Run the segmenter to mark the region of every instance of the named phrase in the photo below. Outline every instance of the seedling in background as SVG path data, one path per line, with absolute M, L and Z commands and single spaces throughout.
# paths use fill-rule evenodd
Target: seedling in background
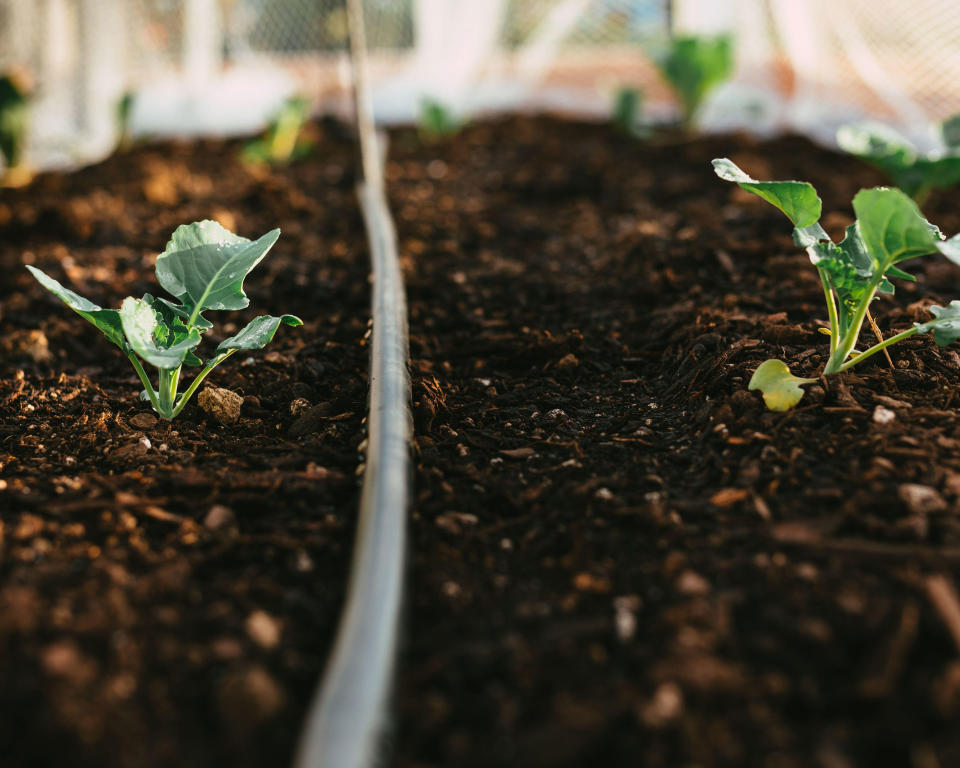
M 29 122 L 29 100 L 26 89 L 15 76 L 8 74 L 0 75 L 0 151 L 6 167 L 2 178 L 3 186 L 18 186 L 29 182 L 31 174 L 26 164 L 26 150 Z
M 132 146 L 133 142 L 131 127 L 131 118 L 135 100 L 135 94 L 131 91 L 126 91 L 117 102 L 115 114 L 117 141 L 116 151 L 121 152 L 125 152 Z
M 700 107 L 707 95 L 717 86 L 731 77 L 734 65 L 732 40 L 729 36 L 723 35 L 715 37 L 687 36 L 676 37 L 671 40 L 666 53 L 657 59 L 658 69 L 673 89 L 680 103 L 682 120 L 685 129 L 691 130 Z
M 438 141 L 452 136 L 458 133 L 463 126 L 463 122 L 456 117 L 452 111 L 439 102 L 431 99 L 422 99 L 418 125 L 418 129 L 422 138 L 428 141 Z
M 891 182 L 913 198 L 918 204 L 922 204 L 934 189 L 948 190 L 960 183 L 960 114 L 939 125 L 943 150 L 937 153 L 921 154 L 914 144 L 894 130 L 884 125 L 871 123 L 841 127 L 837 134 L 838 145 L 845 151 L 858 157 L 881 170 L 890 178 Z
M 301 135 L 310 113 L 310 102 L 302 97 L 292 97 L 286 101 L 273 119 L 262 137 L 250 141 L 242 150 L 242 160 L 252 164 L 282 165 L 304 157 L 309 154 L 313 147 L 313 143 Z
M 611 121 L 615 128 L 624 134 L 638 138 L 643 137 L 646 133 L 640 124 L 643 104 L 643 92 L 639 89 L 631 87 L 622 87 L 615 92 L 611 117 Z
M 885 340 L 878 337 L 878 343 L 861 352 L 855 350 L 864 320 L 868 318 L 870 304 L 878 293 L 894 293 L 891 278 L 916 280 L 896 265 L 909 259 L 937 252 L 960 265 L 960 234 L 947 241 L 937 228 L 924 219 L 915 203 L 899 189 L 877 188 L 859 191 L 852 202 L 857 221 L 846 229 L 845 237 L 838 245 L 833 242 L 820 224 L 822 203 L 813 186 L 807 182 L 791 181 L 762 182 L 752 179 L 729 159 L 715 159 L 713 165 L 717 175 L 762 198 L 782 211 L 794 225 L 794 243 L 806 250 L 821 279 L 829 317 L 830 355 L 821 375 L 829 375 L 845 371 L 904 339 L 917 334 L 931 332 L 937 344 L 945 346 L 960 338 L 960 301 L 954 300 L 946 307 L 930 306 L 934 320 L 920 323 Z M 749 389 L 760 389 L 770 410 L 785 411 L 797 404 L 804 394 L 800 386 L 814 381 L 793 376 L 783 361 L 769 359 L 757 369 L 749 384 Z
M 145 388 L 140 398 L 150 401 L 158 414 L 168 420 L 176 417 L 212 370 L 239 350 L 257 350 L 269 343 L 280 325 L 299 326 L 303 321 L 292 315 L 256 317 L 237 334 L 221 341 L 211 358 L 205 362 L 194 353 L 203 337 L 214 325 L 202 315 L 207 310 L 240 310 L 250 305 L 242 286 L 245 277 L 263 258 L 279 237 L 280 231 L 276 228 L 254 241 L 235 235 L 216 222 L 208 220 L 178 227 L 165 249 L 157 258 L 155 270 L 158 284 L 177 301 L 145 294 L 142 299 L 127 297 L 119 310 L 102 308 L 66 288 L 40 270 L 28 265 L 27 269 L 48 290 L 97 328 L 129 358 Z M 184 393 L 177 395 L 183 365 L 202 367 Z M 152 387 L 141 360 L 159 368 L 158 387 Z

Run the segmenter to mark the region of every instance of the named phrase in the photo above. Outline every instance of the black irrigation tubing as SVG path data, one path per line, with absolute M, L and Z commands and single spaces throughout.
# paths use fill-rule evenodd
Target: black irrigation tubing
M 358 190 L 369 242 L 373 273 L 371 367 L 366 462 L 355 545 L 345 606 L 327 668 L 303 728 L 294 768 L 368 768 L 381 763 L 389 724 L 388 704 L 394 672 L 403 589 L 406 516 L 410 498 L 410 451 L 412 428 L 406 301 L 398 257 L 396 235 L 384 192 L 382 164 L 368 90 L 361 2 L 348 0 L 358 125 L 365 182 Z

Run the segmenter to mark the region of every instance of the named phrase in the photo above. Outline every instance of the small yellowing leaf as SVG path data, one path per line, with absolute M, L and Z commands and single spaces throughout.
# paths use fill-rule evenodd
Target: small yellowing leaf
M 804 392 L 800 385 L 815 382 L 816 379 L 803 378 L 792 375 L 787 365 L 780 360 L 770 359 L 761 364 L 754 373 L 748 385 L 749 390 L 761 390 L 765 404 L 772 411 L 786 411 L 793 407 L 802 399 Z

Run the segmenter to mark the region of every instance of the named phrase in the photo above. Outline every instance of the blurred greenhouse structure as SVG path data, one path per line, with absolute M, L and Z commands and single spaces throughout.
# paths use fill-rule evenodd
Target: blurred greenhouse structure
M 798 130 L 831 142 L 838 124 L 869 117 L 896 127 L 922 146 L 933 141 L 930 123 L 960 111 L 960 4 L 946 0 L 804 0 L 425 0 L 365 0 L 369 53 L 378 119 L 385 122 L 413 121 L 426 97 L 463 116 L 507 110 L 548 109 L 587 116 L 607 116 L 613 92 L 625 86 L 642 88 L 648 120 L 670 119 L 674 108 L 652 62 L 670 33 L 732 33 L 737 53 L 736 76 L 712 96 L 701 121 L 705 129 L 748 127 L 764 132 Z M 351 78 L 346 42 L 347 26 L 343 0 L 0 0 L 0 71 L 20 71 L 32 85 L 33 109 L 31 153 L 35 165 L 69 164 L 106 153 L 116 139 L 116 106 L 125 93 L 136 94 L 130 125 L 140 135 L 236 134 L 259 129 L 285 98 L 298 91 L 312 99 L 316 110 L 348 115 Z

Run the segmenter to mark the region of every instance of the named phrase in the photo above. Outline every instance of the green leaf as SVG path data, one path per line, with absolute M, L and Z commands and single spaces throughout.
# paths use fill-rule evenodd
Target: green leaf
M 640 89 L 632 87 L 621 87 L 615 92 L 611 121 L 616 128 L 623 133 L 635 137 L 642 133 L 639 124 L 643 101 L 643 93 Z
M 731 38 L 725 35 L 716 37 L 684 36 L 673 38 L 666 54 L 658 58 L 657 65 L 664 77 L 674 89 L 681 103 L 685 124 L 690 124 L 703 100 L 712 89 L 730 77 L 733 71 L 733 47 Z
M 949 239 L 938 243 L 938 250 L 948 259 L 956 264 L 960 265 L 960 233 Z
M 922 188 L 951 189 L 960 183 L 960 155 L 946 155 L 941 157 L 919 158 L 915 166 L 916 176 L 922 181 Z
M 302 325 L 302 320 L 292 315 L 286 314 L 280 317 L 272 316 L 260 316 L 256 318 L 235 335 L 226 339 L 219 344 L 216 350 L 217 355 L 232 349 L 241 350 L 253 350 L 263 348 L 272 340 L 278 328 L 281 323 L 294 327 Z
M 759 389 L 762 393 L 764 401 L 769 409 L 775 411 L 787 411 L 798 403 L 805 393 L 800 384 L 814 383 L 816 379 L 803 378 L 792 375 L 787 365 L 780 360 L 770 359 L 761 364 L 756 370 L 751 378 L 748 387 L 751 391 Z
M 104 309 L 70 290 L 40 270 L 30 265 L 26 265 L 28 270 L 42 286 L 62 300 L 65 304 L 82 317 L 101 330 L 109 341 L 123 348 L 125 341 L 118 310 Z
M 143 359 L 156 367 L 164 369 L 175 369 L 182 365 L 190 352 L 201 342 L 200 330 L 192 329 L 185 336 L 179 336 L 166 326 L 160 313 L 151 306 L 149 302 L 128 296 L 123 302 L 119 313 L 124 332 L 131 348 Z
M 960 183 L 960 154 L 954 154 L 953 150 L 960 149 L 960 116 L 942 124 L 941 129 L 944 142 L 951 153 L 939 156 L 921 156 L 911 142 L 889 127 L 879 124 L 866 124 L 855 126 L 844 126 L 838 131 L 837 142 L 842 149 L 860 157 L 886 173 L 897 187 L 915 199 L 923 198 L 932 188 L 949 189 Z
M 960 113 L 942 122 L 940 126 L 940 132 L 941 138 L 945 146 L 950 150 L 960 150 Z
M 185 323 L 190 318 L 190 313 L 187 308 L 179 304 L 176 304 L 163 297 L 157 297 L 153 301 L 163 305 L 180 318 Z M 204 332 L 213 328 L 213 323 L 208 320 L 201 314 L 197 314 L 192 326 Z
M 939 231 L 923 218 L 915 202 L 900 190 L 882 187 L 866 190 L 862 190 L 854 197 L 853 204 L 861 236 L 871 256 L 876 262 L 880 272 L 885 275 L 895 263 L 934 252 L 940 249 L 941 237 Z
M 805 249 L 814 246 L 818 243 L 823 242 L 831 242 L 830 237 L 818 222 L 806 227 L 795 227 L 793 234 L 793 238 L 794 242 L 797 246 Z
M 890 278 L 898 278 L 913 282 L 916 282 L 916 277 L 895 266 L 892 266 L 887 269 L 885 273 L 885 277 Z
M 926 333 L 932 331 L 936 343 L 941 346 L 945 346 L 960 338 L 960 301 L 954 299 L 946 308 L 938 305 L 933 305 L 929 308 L 935 319 L 925 323 L 914 323 L 919 333 Z
M 249 305 L 249 300 L 243 289 L 243 282 L 246 276 L 263 258 L 279 237 L 279 229 L 272 230 L 254 242 L 231 233 L 214 221 L 205 221 L 178 227 L 163 253 L 158 256 L 156 264 L 156 276 L 161 286 L 178 299 L 188 313 L 187 325 L 194 325 L 200 312 L 206 310 L 230 310 L 243 309 Z
M 792 222 L 796 228 L 803 230 L 816 224 L 822 211 L 822 203 L 813 186 L 807 182 L 791 181 L 783 181 L 761 182 L 753 179 L 727 158 L 712 160 L 716 175 L 722 179 L 737 183 L 745 190 L 757 195 L 782 211 Z

